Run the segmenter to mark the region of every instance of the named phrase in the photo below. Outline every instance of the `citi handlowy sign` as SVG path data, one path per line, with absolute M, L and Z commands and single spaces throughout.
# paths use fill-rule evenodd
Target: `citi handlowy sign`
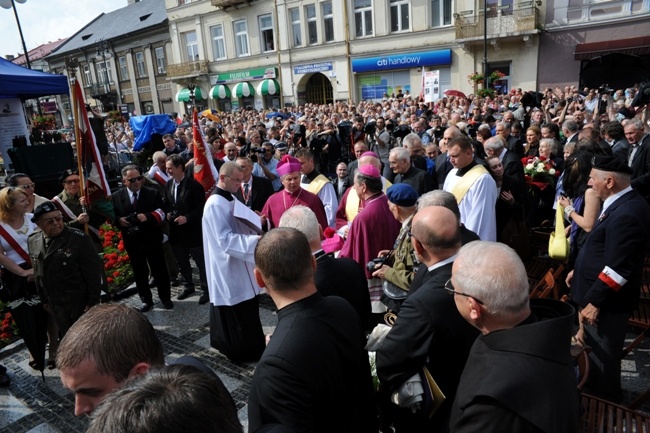
M 352 60 L 352 69 L 354 73 L 368 72 L 382 70 L 398 69 L 427 66 L 442 66 L 451 64 L 451 49 L 420 52 L 408 53 L 386 56 L 355 59 Z

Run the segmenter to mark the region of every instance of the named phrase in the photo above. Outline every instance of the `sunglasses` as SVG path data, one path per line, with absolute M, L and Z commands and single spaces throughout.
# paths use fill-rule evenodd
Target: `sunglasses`
M 125 181 L 129 183 L 133 183 L 137 181 L 142 181 L 144 177 L 144 176 L 141 175 L 136 177 L 128 179 L 125 179 Z

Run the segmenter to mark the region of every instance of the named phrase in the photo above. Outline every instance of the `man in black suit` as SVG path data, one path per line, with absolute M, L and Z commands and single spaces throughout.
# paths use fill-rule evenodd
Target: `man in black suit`
M 422 170 L 427 171 L 427 166 L 424 147 L 423 143 L 421 139 L 417 133 L 412 133 L 405 136 L 402 142 L 403 147 L 409 151 L 411 162 L 411 166 Z
M 375 403 L 367 352 L 364 348 L 365 340 L 355 311 L 346 300 L 335 296 L 324 297 L 318 292 L 314 280 L 316 264 L 306 236 L 294 228 L 280 227 L 267 232 L 259 241 L 255 249 L 255 278 L 260 287 L 264 287 L 278 308 L 278 324 L 255 370 L 250 389 L 248 404 L 249 430 L 256 431 L 267 424 L 279 424 L 293 431 L 361 433 L 378 431 Z
M 643 122 L 639 119 L 631 119 L 624 127 L 625 136 L 630 145 L 630 151 L 628 159 L 628 165 L 632 168 L 631 180 L 631 184 L 634 189 L 650 203 L 650 134 L 644 134 Z
M 448 173 L 454 168 L 449 159 L 447 152 L 447 144 L 452 140 L 461 136 L 462 132 L 454 125 L 452 125 L 443 131 L 443 137 L 439 142 L 439 147 L 441 154 L 436 159 L 436 178 L 438 185 L 444 185 L 444 183 Z
M 186 299 L 195 291 L 192 276 L 192 270 L 189 259 L 191 255 L 199 270 L 199 275 L 202 294 L 198 303 L 202 305 L 209 301 L 208 289 L 205 266 L 203 246 L 202 226 L 201 222 L 205 203 L 205 190 L 199 182 L 185 174 L 183 157 L 179 155 L 172 155 L 167 158 L 166 165 L 166 171 L 170 178 L 165 187 L 167 210 L 167 217 L 170 229 L 170 243 L 181 273 L 184 279 L 184 290 L 176 298 L 180 300 Z
M 403 183 L 408 184 L 414 188 L 419 196 L 434 189 L 434 182 L 432 177 L 424 170 L 412 166 L 409 151 L 402 147 L 392 148 L 389 154 L 389 163 L 395 175 L 394 184 Z
M 567 277 L 566 283 L 571 289 L 572 300 L 581 307 L 579 316 L 584 325 L 584 342 L 593 349 L 590 354 L 590 373 L 587 384 L 589 391 L 618 402 L 622 397 L 621 386 L 621 353 L 626 335 L 629 316 L 638 306 L 644 260 L 650 233 L 650 208 L 638 192 L 630 187 L 630 168 L 616 156 L 595 156 L 593 160 L 593 167 L 590 174 L 589 184 L 600 199 L 604 201 L 603 211 L 578 254 L 574 270 Z
M 290 208 L 284 212 L 280 220 L 280 227 L 290 227 L 301 231 L 308 239 L 313 256 L 316 260 L 317 268 L 314 276 L 317 289 L 324 296 L 339 296 L 347 300 L 353 307 L 357 313 L 363 331 L 370 332 L 375 323 L 371 319 L 371 313 L 370 298 L 365 275 L 359 264 L 353 260 L 346 258 L 335 258 L 333 254 L 325 252 L 321 244 L 322 230 L 313 211 L 305 206 L 298 205 Z
M 511 125 L 507 122 L 504 121 L 497 123 L 495 130 L 497 135 L 499 135 L 504 139 L 506 148 L 519 158 L 522 158 L 524 153 L 524 148 L 523 143 L 519 139 L 515 137 L 510 134 L 511 130 Z
M 630 143 L 625 139 L 624 128 L 617 120 L 605 123 L 602 127 L 602 137 L 610 146 L 613 154 L 621 158 L 626 161 L 629 153 Z
M 165 217 L 162 198 L 154 189 L 143 187 L 144 177 L 138 167 L 134 165 L 127 165 L 122 170 L 123 183 L 127 186 L 112 194 L 112 199 L 115 215 L 115 223 L 121 229 L 125 246 L 133 269 L 136 285 L 140 297 L 143 303 L 139 309 L 142 313 L 149 311 L 153 305 L 152 295 L 148 282 L 149 267 L 157 287 L 160 300 L 166 309 L 173 309 L 170 290 L 170 281 L 165 262 L 162 243 L 163 235 L 161 224 Z
M 340 203 L 342 197 L 345 192 L 351 185 L 349 174 L 347 170 L 347 166 L 345 162 L 340 162 L 336 167 L 336 177 L 330 181 L 334 188 L 337 198 Z
M 442 431 L 447 424 L 451 407 L 464 366 L 473 343 L 479 332 L 466 322 L 455 307 L 454 301 L 445 290 L 445 284 L 451 277 L 452 263 L 461 244 L 459 226 L 453 213 L 444 207 L 431 206 L 418 211 L 413 218 L 411 241 L 415 252 L 423 267 L 429 268 L 430 277 L 422 287 L 402 304 L 395 323 L 377 352 L 377 372 L 382 385 L 391 394 L 396 393 L 406 381 L 426 367 L 446 397 L 445 401 L 431 419 L 423 408 L 414 413 L 408 407 L 400 408 L 390 405 L 394 412 L 394 424 L 397 432 L 421 432 Z
M 441 206 L 450 210 L 456 218 L 456 222 L 460 228 L 461 243 L 463 245 L 476 240 L 480 240 L 479 236 L 474 232 L 466 228 L 461 222 L 460 212 L 455 197 L 451 193 L 441 190 L 435 190 L 421 196 L 418 200 L 418 212 L 429 206 Z M 409 288 L 408 297 L 417 291 L 431 276 L 426 266 L 420 266 Z
M 240 201 L 246 205 L 252 210 L 256 212 L 260 212 L 268 199 L 274 192 L 273 185 L 271 181 L 266 178 L 252 175 L 253 167 L 253 161 L 248 157 L 238 157 L 236 162 L 242 168 L 243 176 L 243 180 L 241 186 L 233 195 Z

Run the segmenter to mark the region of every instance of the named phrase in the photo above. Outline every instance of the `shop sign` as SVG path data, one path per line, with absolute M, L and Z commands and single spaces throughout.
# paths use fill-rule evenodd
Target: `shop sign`
M 256 68 L 254 69 L 237 71 L 227 72 L 210 77 L 211 85 L 246 81 L 276 78 L 277 74 L 276 68 Z
M 324 72 L 333 70 L 333 62 L 321 62 L 319 63 L 315 63 L 298 65 L 294 66 L 294 74 L 298 75 L 299 74 L 303 74 L 320 72 Z
M 427 66 L 442 66 L 451 64 L 451 49 L 410 53 L 378 57 L 355 59 L 352 60 L 352 69 L 354 73 L 358 73 L 383 70 L 400 69 L 404 69 Z
M 43 113 L 54 113 L 58 111 L 57 103 L 55 101 L 51 101 L 45 102 L 41 101 L 43 102 L 40 102 L 41 108 Z

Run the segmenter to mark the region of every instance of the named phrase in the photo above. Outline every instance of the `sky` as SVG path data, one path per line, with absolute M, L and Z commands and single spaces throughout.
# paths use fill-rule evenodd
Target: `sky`
M 72 36 L 83 27 L 102 13 L 106 13 L 127 6 L 127 0 L 26 0 L 23 4 L 15 3 L 27 49 L 29 51 L 43 44 Z M 23 49 L 13 9 L 0 8 L 0 27 L 2 34 L 0 41 L 0 56 L 23 54 Z M 0 3 L 6 3 L 10 4 L 10 0 L 2 0 Z

